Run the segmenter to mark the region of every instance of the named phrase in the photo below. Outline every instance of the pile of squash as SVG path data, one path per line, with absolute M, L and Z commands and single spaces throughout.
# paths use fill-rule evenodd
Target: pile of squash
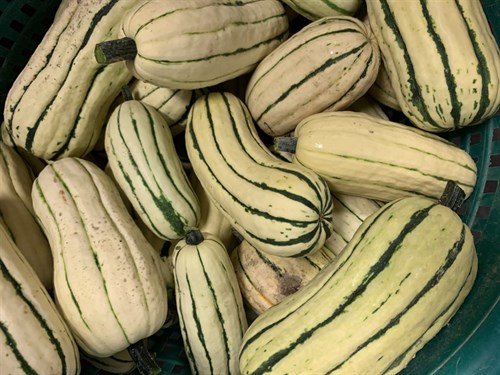
M 107 372 L 153 374 L 162 372 L 147 348 L 148 337 L 178 323 L 192 374 L 397 374 L 450 321 L 472 288 L 478 268 L 473 236 L 456 212 L 476 187 L 477 165 L 468 153 L 443 138 L 442 133 L 482 123 L 500 110 L 500 52 L 478 1 L 338 0 L 334 1 L 250 0 L 64 0 L 48 32 L 8 92 L 1 129 L 0 157 L 0 298 L 0 373 L 5 374 L 80 374 L 83 359 Z

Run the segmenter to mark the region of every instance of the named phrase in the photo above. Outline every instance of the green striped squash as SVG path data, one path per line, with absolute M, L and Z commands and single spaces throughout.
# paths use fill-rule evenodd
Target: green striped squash
M 129 86 L 133 99 L 138 100 L 153 107 L 163 115 L 169 126 L 173 136 L 177 135 L 183 131 L 185 127 L 189 110 L 194 101 L 201 95 L 196 92 L 199 90 L 191 90 L 173 89 L 166 87 L 160 87 L 140 80 L 134 79 Z
M 185 234 L 187 229 L 194 227 L 198 224 L 200 216 L 200 209 L 198 199 L 192 188 L 178 156 L 168 124 L 159 112 L 151 106 L 136 100 L 128 100 L 119 105 L 112 113 L 107 123 L 105 137 L 105 147 L 109 165 L 118 184 L 131 203 L 140 218 L 149 229 L 158 237 L 168 241 L 182 238 Z
M 165 282 L 161 274 L 159 254 L 151 247 L 127 211 L 112 180 L 101 170 L 90 162 L 76 158 L 63 158 L 48 165 L 35 180 L 32 193 L 34 210 L 49 240 L 54 260 L 54 287 L 58 305 L 78 344 L 86 353 L 98 357 L 108 357 L 153 334 L 164 324 L 167 311 L 167 302 Z
M 331 217 L 333 209 L 331 194 L 324 180 L 315 173 L 307 169 L 279 159 L 273 155 L 260 139 L 250 114 L 243 102 L 231 93 L 211 93 L 198 99 L 191 109 L 186 130 L 186 148 L 193 170 L 208 196 L 221 211 L 241 236 L 261 251 L 272 255 L 291 256 L 304 256 L 319 249 L 331 232 Z
M 477 257 L 471 232 L 456 213 L 447 207 L 422 197 L 407 197 L 388 203 L 365 220 L 340 256 L 305 287 L 258 317 L 250 326 L 244 336 L 240 359 L 241 374 L 267 374 L 371 374 L 395 374 L 405 367 L 418 351 L 446 325 L 461 305 L 473 285 L 477 271 Z
M 443 132 L 480 123 L 492 116 L 500 109 L 500 51 L 487 20 L 480 1 L 462 0 L 420 1 L 379 0 L 366 2 L 369 20 L 380 47 L 392 86 L 402 111 L 415 126 L 433 132 Z
M 262 60 L 253 73 L 247 87 L 245 102 L 255 121 L 264 132 L 273 136 L 285 134 L 293 130 L 298 123 L 307 116 L 327 110 L 332 111 L 345 109 L 360 97 L 365 94 L 376 79 L 380 61 L 380 56 L 377 44 L 369 27 L 358 19 L 348 16 L 324 17 L 311 23 L 293 35 Z
M 84 0 L 68 2 L 67 6 L 61 14 L 54 22 L 22 71 L 17 77 L 6 98 L 4 113 L 6 130 L 15 144 L 42 159 L 52 160 L 70 156 L 83 157 L 92 150 L 98 139 L 105 121 L 108 109 L 123 85 L 130 81 L 131 75 L 124 63 L 107 66 L 100 65 L 94 60 L 94 45 L 103 38 L 118 37 L 119 22 L 134 2 L 130 1 L 106 0 L 102 1 Z
M 256 64 L 288 36 L 288 22 L 283 5 L 277 0 L 252 0 L 246 1 L 224 0 L 181 0 L 159 1 L 143 1 L 127 14 L 122 23 L 122 34 L 135 42 L 137 53 L 134 58 L 126 63 L 136 78 L 162 86 L 174 89 L 193 89 L 212 86 L 251 71 Z
M 335 208 L 332 217 L 332 234 L 325 242 L 323 249 L 331 253 L 330 257 L 335 258 L 340 254 L 350 241 L 363 222 L 384 204 L 372 199 L 357 196 L 335 193 L 332 196 Z
M 31 191 L 34 178 L 30 169 L 19 154 L 12 147 L 0 142 L 0 216 L 12 239 L 32 267 L 42 283 L 47 290 L 52 290 L 53 284 L 53 270 L 51 250 L 46 238 L 36 219 L 32 204 Z
M 360 7 L 364 0 L 281 0 L 283 2 L 296 12 L 309 20 L 314 21 L 321 18 L 331 16 L 344 15 L 353 16 Z
M 59 375 L 76 375 L 80 373 L 80 360 L 78 348 L 68 328 L 51 298 L 31 266 L 13 241 L 7 229 L 0 217 L 0 359 L 2 375 L 17 375 L 21 374 L 44 375 L 50 374 Z
M 243 335 L 247 328 L 247 323 L 242 298 L 234 271 L 227 251 L 222 243 L 214 235 L 207 233 L 203 233 L 195 229 L 176 245 L 172 256 L 174 271 L 176 294 L 176 303 L 181 331 L 187 356 L 193 374 L 212 374 L 223 375 L 239 373 L 238 353 Z
M 475 162 L 468 153 L 455 145 L 436 135 L 408 126 L 370 116 L 362 113 L 340 111 L 312 115 L 301 122 L 295 130 L 294 136 L 296 144 L 293 162 L 311 169 L 323 177 L 334 192 L 364 197 L 382 201 L 388 201 L 410 195 L 418 195 L 438 200 L 449 179 L 455 182 L 464 190 L 467 197 L 471 194 L 476 183 L 477 169 Z
M 310 255 L 303 257 L 285 257 L 273 255 L 268 255 L 259 251 L 244 239 L 234 250 L 231 254 L 231 258 L 243 298 L 247 306 L 252 309 L 255 314 L 260 314 L 282 301 L 286 297 L 295 293 L 310 282 L 324 267 L 333 261 L 332 254 L 328 250 L 320 249 Z

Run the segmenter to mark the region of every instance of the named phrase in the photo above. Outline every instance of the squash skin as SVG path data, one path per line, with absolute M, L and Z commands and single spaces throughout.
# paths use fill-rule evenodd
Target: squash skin
M 244 337 L 240 358 L 240 369 L 242 374 L 289 373 L 370 374 L 395 374 L 402 370 L 419 350 L 445 326 L 458 309 L 471 289 L 477 273 L 477 257 L 471 232 L 458 215 L 448 208 L 421 197 L 407 197 L 387 204 L 368 218 L 361 226 L 340 256 L 304 288 L 261 315 L 251 324 Z
M 198 99 L 191 109 L 186 132 L 186 148 L 192 167 L 208 196 L 220 210 L 239 234 L 259 250 L 271 255 L 292 256 L 305 256 L 319 249 L 331 232 L 331 216 L 333 209 L 331 194 L 324 180 L 309 169 L 282 161 L 272 154 L 260 139 L 248 110 L 242 101 L 232 94 L 226 93 L 211 93 Z
M 33 173 L 23 159 L 12 147 L 0 142 L 0 215 L 14 242 L 33 268 L 42 283 L 47 290 L 51 291 L 53 287 L 53 260 L 49 243 L 36 219 L 32 204 L 31 191 L 34 178 Z
M 153 249 L 128 213 L 116 187 L 105 173 L 90 162 L 76 158 L 64 158 L 48 165 L 35 180 L 32 193 L 35 212 L 49 240 L 54 260 L 54 287 L 57 304 L 82 350 L 96 357 L 107 357 L 125 349 L 130 345 L 156 332 L 164 323 L 168 309 L 165 282 L 161 273 L 159 253 Z
M 134 77 L 159 86 L 175 89 L 194 89 L 208 87 L 234 78 L 252 70 L 259 61 L 284 40 L 288 35 L 288 21 L 282 4 L 276 0 L 239 1 L 223 2 L 208 0 L 173 0 L 163 2 L 147 0 L 142 2 L 128 13 L 123 20 L 121 34 L 134 40 L 138 52 L 134 59 L 126 62 Z
M 175 148 L 173 137 L 167 122 L 155 108 L 138 100 L 129 100 L 119 104 L 112 113 L 107 124 L 105 136 L 105 147 L 110 167 L 116 181 L 131 203 L 140 218 L 156 236 L 164 240 L 177 240 L 183 237 L 188 229 L 197 226 L 200 219 L 200 208 L 199 201 L 187 177 Z
M 273 136 L 283 135 L 292 131 L 301 120 L 310 115 L 325 111 L 338 111 L 346 108 L 367 92 L 376 79 L 380 63 L 380 54 L 378 46 L 369 26 L 354 17 L 344 16 L 322 18 L 307 25 L 276 48 L 259 63 L 253 73 L 247 86 L 245 102 L 257 125 L 267 134 Z
M 71 0 L 66 3 L 10 89 L 7 96 L 4 111 L 4 115 L 6 130 L 15 144 L 43 160 L 55 160 L 68 156 L 83 157 L 91 151 L 98 140 L 109 108 L 122 87 L 130 80 L 132 76 L 123 62 L 104 67 L 97 63 L 94 56 L 94 45 L 103 38 L 112 38 L 118 35 L 119 27 L 118 22 L 134 3 L 133 1 L 101 0 Z
M 436 2 L 407 2 L 395 0 L 367 1 L 368 19 L 379 45 L 391 84 L 401 110 L 415 126 L 427 131 L 439 133 L 478 124 L 495 115 L 500 108 L 500 49 L 492 33 L 480 1 L 458 0 L 447 0 Z
M 466 197 L 470 196 L 476 184 L 477 174 L 477 165 L 466 151 L 436 135 L 416 128 L 384 120 L 361 113 L 346 111 L 338 111 L 312 115 L 302 121 L 295 130 L 294 135 L 297 141 L 293 162 L 313 170 L 324 178 L 333 192 L 361 196 L 386 202 L 406 196 L 415 195 L 423 196 L 436 200 L 440 198 L 448 180 L 454 181 L 464 190 Z M 355 171 L 364 170 L 362 174 Z
M 232 252 L 237 241 L 235 237 L 231 223 L 228 220 L 221 212 L 219 208 L 214 204 L 205 191 L 195 173 L 191 171 L 189 178 L 192 186 L 199 200 L 201 216 L 197 228 L 204 233 L 210 233 L 219 239 L 225 247 L 229 254 Z
M 176 303 L 181 330 L 188 359 L 193 374 L 204 374 L 237 375 L 239 371 L 238 355 L 243 335 L 247 328 L 247 323 L 242 298 L 236 277 L 227 250 L 217 237 L 209 233 L 205 233 L 194 230 L 202 234 L 201 242 L 191 243 L 188 236 L 177 243 L 172 254 L 176 293 Z
M 379 209 L 384 203 L 367 198 L 356 196 L 337 193 L 332 194 L 335 209 L 332 216 L 332 234 L 325 242 L 323 249 L 331 254 L 330 256 L 334 259 L 339 256 L 345 247 L 350 241 L 360 226 L 368 217 Z
M 173 136 L 183 132 L 186 124 L 189 109 L 197 97 L 201 95 L 197 90 L 190 90 L 172 89 L 165 87 L 160 87 L 140 80 L 134 79 L 129 85 L 131 93 L 134 99 L 153 106 L 157 111 L 161 113 L 167 122 Z
M 68 327 L 56 307 L 52 299 L 29 263 L 12 240 L 10 235 L 2 220 L 0 220 L 0 327 L 0 359 L 3 375 L 17 375 L 21 373 L 30 373 L 64 375 L 78 375 L 80 371 L 80 360 L 78 347 Z

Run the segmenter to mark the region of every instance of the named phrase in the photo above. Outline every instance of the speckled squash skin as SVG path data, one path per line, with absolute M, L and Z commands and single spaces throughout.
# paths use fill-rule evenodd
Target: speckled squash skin
M 54 258 L 54 286 L 57 304 L 80 347 L 89 354 L 98 357 L 107 357 L 127 348 L 131 344 L 155 333 L 164 323 L 168 309 L 165 283 L 162 277 L 159 254 L 148 242 L 127 211 L 117 189 L 108 175 L 90 162 L 76 158 L 65 158 L 48 165 L 35 180 L 32 195 L 35 212 L 49 240 Z

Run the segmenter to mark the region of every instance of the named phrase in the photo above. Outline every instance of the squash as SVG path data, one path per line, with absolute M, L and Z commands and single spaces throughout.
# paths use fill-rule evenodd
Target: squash
M 172 256 L 176 291 L 176 303 L 183 341 L 191 369 L 193 374 L 215 374 L 219 375 L 232 374 L 236 375 L 239 371 L 238 354 L 243 335 L 247 327 L 247 323 L 241 295 L 236 277 L 227 251 L 222 243 L 212 234 L 201 232 L 197 229 L 193 229 L 181 240 L 176 245 Z
M 283 6 L 278 0 L 228 1 L 223 2 L 211 0 L 178 0 L 162 1 L 146 0 L 136 5 L 121 22 L 122 38 L 117 40 L 104 40 L 96 46 L 96 58 L 98 62 L 105 64 L 125 59 L 130 70 L 136 78 L 156 85 L 173 89 L 194 89 L 212 86 L 239 76 L 254 69 L 256 64 L 288 36 L 288 21 Z
M 323 177 L 333 192 L 365 197 L 386 202 L 406 196 L 417 195 L 438 200 L 448 180 L 454 181 L 464 190 L 467 197 L 471 194 L 475 186 L 477 175 L 477 167 L 471 156 L 464 150 L 436 135 L 408 126 L 355 112 L 340 111 L 317 114 L 307 117 L 296 127 L 293 137 L 288 138 L 292 144 L 289 151 L 294 151 L 293 163 L 309 168 Z M 283 142 L 283 148 L 286 148 L 287 138 L 275 138 L 277 143 Z M 278 143 L 277 150 L 282 147 Z
M 34 210 L 50 243 L 54 260 L 54 286 L 57 305 L 82 350 L 95 357 L 108 357 L 155 333 L 164 323 L 167 311 L 167 300 L 165 282 L 161 274 L 159 254 L 149 244 L 127 211 L 116 187 L 106 173 L 88 161 L 67 157 L 49 164 L 34 181 L 32 195 Z
M 324 180 L 315 173 L 305 168 L 280 160 L 269 151 L 260 139 L 250 114 L 243 102 L 231 93 L 214 92 L 199 98 L 191 108 L 185 133 L 187 153 L 194 172 L 209 197 L 241 236 L 259 250 L 271 255 L 292 256 L 305 256 L 321 248 L 331 231 L 331 217 L 333 208 L 331 194 Z
M 461 305 L 472 287 L 477 271 L 477 256 L 471 231 L 454 211 L 443 204 L 421 197 L 406 197 L 388 203 L 365 220 L 337 260 L 325 268 L 306 286 L 259 316 L 250 326 L 244 335 L 240 357 L 241 374 L 376 374 L 395 374 L 402 370 L 420 349 L 446 325 Z
M 360 97 L 366 93 L 376 79 L 380 63 L 380 55 L 378 47 L 369 27 L 356 18 L 347 16 L 324 17 L 307 25 L 280 45 L 260 62 L 253 73 L 247 87 L 245 102 L 257 125 L 267 134 L 273 136 L 282 135 L 292 131 L 299 122 L 307 116 L 327 110 L 334 111 L 345 109 Z
M 53 23 L 8 92 L 4 110 L 4 115 L 6 130 L 15 144 L 42 159 L 53 160 L 69 156 L 84 157 L 92 150 L 98 139 L 105 121 L 108 109 L 123 85 L 132 78 L 124 62 L 108 66 L 99 65 L 94 59 L 94 45 L 103 38 L 118 36 L 119 22 L 126 12 L 136 2 L 130 1 L 104 0 L 71 0 Z
M 107 123 L 105 137 L 105 148 L 110 168 L 116 181 L 131 203 L 140 218 L 149 229 L 159 238 L 170 241 L 182 238 L 188 229 L 194 227 L 198 224 L 200 216 L 199 201 L 191 186 L 177 154 L 172 135 L 167 122 L 155 108 L 137 100 L 127 100 L 119 105 L 112 113 Z
M 0 359 L 2 375 L 35 374 L 76 375 L 80 374 L 80 363 L 79 350 L 71 333 L 51 298 L 33 269 L 14 242 L 0 217 L 0 336 Z
M 34 270 L 43 285 L 47 290 L 51 291 L 53 286 L 53 261 L 50 246 L 36 219 L 32 204 L 31 191 L 34 178 L 32 172 L 21 157 L 12 147 L 0 142 L 0 215 L 11 238 Z
M 487 20 L 480 1 L 444 0 L 436 2 L 388 0 L 366 1 L 369 21 L 378 42 L 391 83 L 401 110 L 415 126 L 430 132 L 444 132 L 480 123 L 496 114 L 500 108 L 500 51 Z

